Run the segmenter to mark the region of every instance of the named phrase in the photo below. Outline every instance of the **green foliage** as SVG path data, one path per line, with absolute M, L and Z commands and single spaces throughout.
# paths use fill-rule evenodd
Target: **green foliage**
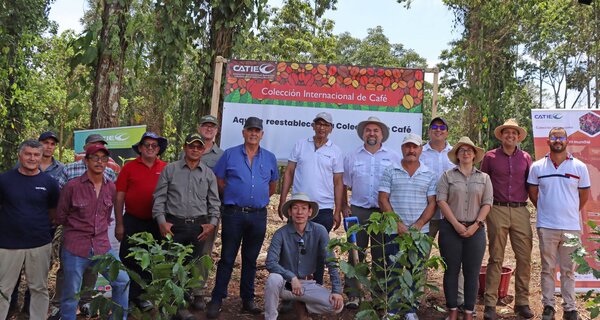
M 141 269 L 150 273 L 152 279 L 149 283 L 142 279 L 140 275 L 124 267 L 122 263 L 109 254 L 97 257 L 98 262 L 94 270 L 108 270 L 108 280 L 116 279 L 119 270 L 127 271 L 132 281 L 138 282 L 144 291 L 140 299 L 151 301 L 158 310 L 158 314 L 147 314 L 136 308 L 129 313 L 137 319 L 169 319 L 176 313 L 179 308 L 185 308 L 187 304 L 185 295 L 193 289 L 201 287 L 204 283 L 202 270 L 208 270 L 212 268 L 212 258 L 205 256 L 192 260 L 193 245 L 184 245 L 174 242 L 170 236 L 162 240 L 154 239 L 150 233 L 144 232 L 130 236 L 129 241 L 134 244 L 127 257 L 134 257 Z M 98 309 L 103 319 L 112 307 L 112 301 L 100 295 L 95 298 L 92 307 Z
M 428 284 L 426 274 L 428 269 L 437 269 L 446 265 L 439 256 L 430 257 L 429 254 L 434 242 L 432 238 L 413 228 L 401 235 L 397 235 L 398 216 L 392 212 L 380 213 L 376 212 L 371 214 L 369 221 L 366 225 L 355 225 L 349 228 L 347 234 L 364 231 L 376 240 L 367 248 L 360 248 L 345 239 L 332 239 L 329 244 L 330 249 L 336 248 L 343 253 L 355 250 L 369 250 L 380 247 L 383 251 L 383 256 L 390 260 L 390 264 L 383 261 L 372 261 L 371 268 L 368 263 L 363 262 L 353 265 L 345 261 L 339 261 L 339 266 L 347 278 L 356 278 L 362 286 L 363 291 L 371 295 L 372 301 L 361 301 L 360 310 L 356 315 L 356 319 L 379 319 L 378 309 L 385 315 L 392 310 L 397 310 L 399 317 L 418 304 L 424 296 L 425 287 L 438 291 L 436 286 Z M 396 244 L 399 249 L 396 254 L 392 255 L 389 250 Z
M 589 254 L 582 245 L 579 237 L 574 236 L 569 239 L 569 245 L 578 247 L 572 256 L 577 266 L 576 271 L 581 274 L 592 274 L 596 279 L 600 279 L 600 270 L 592 268 L 589 263 L 589 261 L 600 262 L 600 248 Z M 586 309 L 590 312 L 590 318 L 594 319 L 600 316 L 600 293 L 589 290 L 583 297 Z M 586 223 L 592 231 L 590 233 L 591 237 L 587 240 L 597 243 L 600 243 L 600 226 L 595 221 L 591 220 Z

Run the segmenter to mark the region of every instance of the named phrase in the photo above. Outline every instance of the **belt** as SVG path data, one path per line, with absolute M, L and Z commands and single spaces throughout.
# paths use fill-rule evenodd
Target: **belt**
M 307 275 L 303 277 L 298 277 L 299 280 L 313 280 L 314 278 L 312 274 L 311 275 Z
M 171 214 L 166 214 L 166 219 L 173 223 L 180 224 L 202 224 L 200 223 L 204 221 L 204 216 L 186 218 L 178 217 Z
M 458 221 L 458 222 L 466 227 L 468 227 L 472 225 L 477 223 L 477 221 Z
M 260 208 L 246 207 L 242 207 L 234 205 L 225 205 L 225 208 L 228 208 L 239 212 L 248 213 L 254 213 L 261 212 L 267 208 L 265 207 Z
M 493 205 L 503 206 L 508 207 L 512 207 L 514 208 L 519 207 L 523 207 L 527 206 L 527 202 L 505 202 L 493 201 Z

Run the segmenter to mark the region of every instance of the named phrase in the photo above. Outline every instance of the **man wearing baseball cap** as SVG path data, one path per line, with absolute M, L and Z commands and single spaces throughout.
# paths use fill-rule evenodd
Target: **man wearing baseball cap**
M 166 166 L 161 173 L 153 195 L 154 201 L 152 208 L 152 216 L 158 224 L 160 233 L 163 237 L 171 234 L 173 241 L 186 245 L 192 245 L 194 249 L 189 259 L 194 259 L 201 256 L 205 241 L 212 236 L 220 216 L 219 208 L 221 204 L 219 197 L 217 181 L 213 171 L 200 161 L 205 149 L 204 139 L 197 133 L 193 133 L 186 136 L 184 147 L 185 157 Z M 200 288 L 195 288 L 190 294 L 193 300 L 191 305 L 196 309 L 205 309 Z M 180 318 L 186 320 L 195 318 L 188 311 L 180 306 L 179 314 Z
M 86 156 L 83 160 L 87 171 L 79 177 L 71 180 L 64 186 L 59 199 L 56 222 L 63 226 L 63 235 L 64 239 L 61 253 L 64 276 L 60 313 L 61 319 L 66 320 L 75 320 L 77 306 L 82 285 L 82 279 L 84 271 L 96 263 L 93 258 L 107 253 L 119 259 L 111 247 L 108 237 L 108 228 L 110 221 L 116 189 L 114 183 L 104 175 L 110 154 L 107 148 L 102 144 L 92 144 L 86 150 Z M 125 271 L 120 270 L 115 280 L 111 280 L 113 307 L 112 313 L 114 318 L 120 315 L 122 319 L 127 319 L 129 277 Z M 108 279 L 108 270 L 102 270 L 103 275 Z

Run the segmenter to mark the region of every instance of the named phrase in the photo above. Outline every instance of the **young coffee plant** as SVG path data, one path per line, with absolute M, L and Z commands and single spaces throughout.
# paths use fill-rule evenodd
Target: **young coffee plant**
M 592 274 L 596 279 L 600 279 L 600 270 L 591 267 L 586 258 L 596 262 L 600 262 L 600 246 L 590 254 L 582 245 L 579 237 L 574 236 L 569 240 L 569 245 L 575 245 L 577 248 L 572 256 L 577 266 L 576 271 L 581 274 Z M 590 312 L 590 318 L 593 319 L 597 318 L 600 314 L 600 293 L 589 290 L 583 297 L 586 309 Z M 592 221 L 588 221 L 587 223 L 590 227 L 592 231 L 591 234 L 595 237 L 590 237 L 589 241 L 595 242 L 600 244 L 600 228 L 596 222 Z

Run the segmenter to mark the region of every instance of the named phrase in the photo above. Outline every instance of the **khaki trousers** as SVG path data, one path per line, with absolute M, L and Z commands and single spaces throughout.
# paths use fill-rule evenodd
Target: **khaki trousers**
M 530 213 L 525 206 L 516 208 L 494 205 L 486 219 L 489 243 L 489 258 L 487 268 L 484 301 L 485 306 L 496 306 L 498 298 L 498 292 L 507 241 L 509 235 L 512 248 L 515 254 L 516 261 L 515 276 L 515 305 L 529 305 L 529 286 L 531 267 L 531 258 L 533 233 L 530 221 Z
M 541 268 L 541 278 L 542 302 L 544 306 L 548 306 L 555 307 L 555 299 L 554 295 L 555 281 L 555 266 L 558 264 L 560 268 L 560 275 L 561 293 L 563 300 L 563 311 L 569 311 L 576 310 L 575 283 L 575 279 L 574 275 L 575 265 L 571 259 L 571 255 L 576 248 L 575 246 L 568 246 L 564 244 L 568 241 L 567 234 L 573 235 L 579 237 L 581 233 L 580 231 L 559 230 L 543 228 L 538 228 L 537 231 L 539 239 L 540 254 L 542 263 Z
M 50 243 L 40 247 L 28 249 L 0 249 L 0 319 L 6 319 L 9 307 L 11 295 L 24 264 L 25 272 L 29 289 L 31 293 L 31 301 L 29 309 L 30 319 L 46 319 L 49 304 L 48 285 L 48 274 L 50 266 L 52 247 Z

